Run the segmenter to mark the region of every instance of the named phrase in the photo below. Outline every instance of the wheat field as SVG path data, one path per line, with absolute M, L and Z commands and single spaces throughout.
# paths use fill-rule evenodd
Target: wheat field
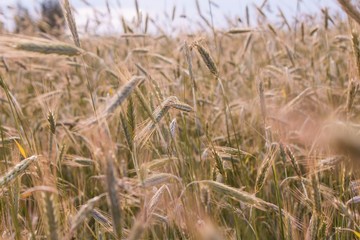
M 360 100 L 358 96 L 360 73 L 360 13 L 349 0 L 338 0 L 347 17 L 330 16 L 325 8 L 320 20 L 308 19 L 297 23 L 296 28 L 282 15 L 282 25 L 272 23 L 258 7 L 257 12 L 264 22 L 255 27 L 248 26 L 219 30 L 212 27 L 210 19 L 203 17 L 204 32 L 173 35 L 146 33 L 147 26 L 155 23 L 149 19 L 139 24 L 122 19 L 123 34 L 111 36 L 83 36 L 79 34 L 69 1 L 63 0 L 62 5 L 69 35 L 53 37 L 45 34 L 15 34 L 3 31 L 0 38 L 0 238 L 5 239 L 302 239 L 360 239 L 360 122 Z

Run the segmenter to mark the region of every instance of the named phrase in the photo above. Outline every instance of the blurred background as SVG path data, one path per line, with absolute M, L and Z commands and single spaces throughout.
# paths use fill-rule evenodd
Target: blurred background
M 124 33 L 122 21 L 132 22 L 137 32 L 157 33 L 161 32 L 167 34 L 189 33 L 208 29 L 206 25 L 210 25 L 218 30 L 231 28 L 255 26 L 259 23 L 270 22 L 277 27 L 289 28 L 295 24 L 296 20 L 303 21 L 311 19 L 320 21 L 326 13 L 330 18 L 344 17 L 339 6 L 335 0 L 247 0 L 228 0 L 224 1 L 218 0 L 171 0 L 158 0 L 154 1 L 142 0 L 70 0 L 76 16 L 76 20 L 80 34 L 111 34 Z M 0 2 L 0 19 L 2 31 L 13 32 L 33 32 L 34 28 L 44 32 L 51 30 L 52 32 L 61 31 L 62 22 L 61 8 L 57 0 L 6 0 Z M 150 21 L 148 30 L 136 28 L 146 21 Z M 203 19 L 211 19 L 211 24 Z

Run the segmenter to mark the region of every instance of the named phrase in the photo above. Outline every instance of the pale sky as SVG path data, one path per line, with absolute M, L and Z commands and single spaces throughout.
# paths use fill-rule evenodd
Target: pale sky
M 134 0 L 108 0 L 110 11 L 110 15 L 105 0 L 69 0 L 72 5 L 76 10 L 76 21 L 80 31 L 89 19 L 93 19 L 88 23 L 93 33 L 111 33 L 122 32 L 122 28 L 120 19 L 122 15 L 127 21 L 135 20 L 136 12 Z M 156 23 L 168 33 L 172 33 L 175 31 L 187 31 L 198 30 L 199 26 L 198 22 L 202 23 L 198 15 L 196 7 L 195 0 L 138 0 L 139 6 L 144 20 L 147 13 Z M 329 8 L 330 16 L 342 12 L 336 0 L 269 0 L 264 10 L 270 20 L 275 23 L 280 21 L 278 7 L 282 10 L 290 23 L 295 19 L 297 6 L 298 1 L 300 2 L 299 7 L 301 13 L 321 15 L 321 9 L 326 7 Z M 212 11 L 214 24 L 215 28 L 224 28 L 229 27 L 226 18 L 232 19 L 234 23 L 233 27 L 240 27 L 245 25 L 233 20 L 239 18 L 245 21 L 245 7 L 248 6 L 250 11 L 252 25 L 256 26 L 256 18 L 257 12 L 255 6 L 260 6 L 265 0 L 210 0 L 216 5 L 212 5 Z M 30 9 L 32 15 L 36 16 L 39 9 L 39 4 L 40 0 L 0 0 L 0 21 L 5 22 L 7 27 L 11 28 L 11 21 L 14 11 L 7 6 L 14 6 L 18 2 Z M 203 15 L 210 19 L 209 0 L 199 0 Z M 173 8 L 176 4 L 175 20 L 171 19 Z M 94 19 L 95 14 L 98 19 L 98 25 Z

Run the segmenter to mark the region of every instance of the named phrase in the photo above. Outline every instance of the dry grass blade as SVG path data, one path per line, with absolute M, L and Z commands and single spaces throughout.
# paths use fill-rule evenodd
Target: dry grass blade
M 147 37 L 150 35 L 144 34 L 122 34 L 121 37 L 124 38 L 142 38 Z
M 275 145 L 271 146 L 271 147 L 269 152 L 265 158 L 262 162 L 259 168 L 258 167 L 258 172 L 255 185 L 255 192 L 259 192 L 262 188 L 266 180 L 270 169 L 278 153 L 279 148 Z
M 147 55 L 159 60 L 170 65 L 174 65 L 175 63 L 175 61 L 174 60 L 164 56 L 160 54 L 154 53 L 150 54 L 147 54 Z
M 128 237 L 128 240 L 136 240 L 141 239 L 142 236 L 144 232 L 145 228 L 144 224 L 145 224 L 143 220 L 141 219 L 139 220 L 137 220 L 132 228 Z
M 353 221 L 355 223 L 357 223 L 357 218 L 358 220 L 360 216 L 359 215 L 357 212 L 353 212 L 350 207 L 349 207 L 345 204 L 339 199 L 334 197 L 331 202 L 334 207 L 339 210 L 341 214 L 342 214 Z
M 348 86 L 347 98 L 346 105 L 346 109 L 348 116 L 349 117 L 353 104 L 355 97 L 359 89 L 359 84 L 354 81 L 355 80 L 350 80 Z
M 263 118 L 264 124 L 266 124 L 266 120 L 267 114 L 266 109 L 265 98 L 263 82 L 264 81 L 260 80 L 258 82 L 258 91 L 260 102 L 261 113 Z
M 121 215 L 122 217 L 121 209 L 120 200 L 119 202 L 118 194 L 117 179 L 115 174 L 114 165 L 112 157 L 108 157 L 107 161 L 106 174 L 106 182 L 108 194 L 108 201 L 109 203 L 112 216 L 113 225 L 113 229 L 115 234 L 118 239 L 121 239 L 122 233 L 122 228 Z
M 360 14 L 358 10 L 357 10 L 355 6 L 354 7 L 350 1 L 351 0 L 338 0 L 338 1 L 345 12 L 353 19 L 359 24 L 360 24 Z
M 236 29 L 231 29 L 226 33 L 233 34 L 242 34 L 252 32 L 255 30 L 251 29 L 242 29 L 234 28 Z
M 59 239 L 59 232 L 58 227 L 60 222 L 57 210 L 57 206 L 54 193 L 45 192 L 44 194 L 43 192 L 43 198 L 44 200 L 46 221 L 48 238 L 51 239 L 55 240 Z
M 245 158 L 249 157 L 253 158 L 255 157 L 251 154 L 240 149 L 233 148 L 227 147 L 218 146 L 214 146 L 214 148 L 205 148 L 202 153 L 201 158 L 201 159 L 205 160 L 208 159 L 209 155 L 210 152 L 214 153 L 215 150 L 217 156 L 221 158 L 223 161 L 227 161 L 240 163 L 241 159 L 239 159 L 239 154 Z
M 318 178 L 316 173 L 312 174 L 311 180 L 313 191 L 314 196 L 315 210 L 315 214 L 320 214 L 321 212 L 321 194 L 319 189 L 319 185 Z
M 130 127 L 127 120 L 125 118 L 123 114 L 121 112 L 120 114 L 120 118 L 121 124 L 125 137 L 126 140 L 129 147 L 130 148 L 132 148 L 133 144 L 133 133 L 130 129 Z
M 20 137 L 10 137 L 6 138 L 0 139 L 0 145 L 5 145 L 10 144 L 15 142 L 13 141 L 19 141 L 20 139 Z
M 190 48 L 187 42 L 185 42 L 184 46 L 186 59 L 187 61 L 189 71 L 189 75 L 192 82 L 192 87 L 194 92 L 197 88 L 195 78 L 193 73 L 193 69 L 192 58 Z
M 31 196 L 36 192 L 40 191 L 41 192 L 46 192 L 54 194 L 58 194 L 58 190 L 52 187 L 46 186 L 35 186 L 35 187 L 27 189 L 26 191 L 22 192 L 20 196 L 22 198 L 20 199 L 25 199 Z
M 104 215 L 99 211 L 95 209 L 94 208 L 91 212 L 92 217 L 98 222 L 105 228 L 109 231 L 113 231 L 112 226 L 111 220 L 109 220 L 107 216 Z
M 192 182 L 195 183 L 204 184 L 208 185 L 211 189 L 218 193 L 223 195 L 228 196 L 237 200 L 244 204 L 255 207 L 256 208 L 263 211 L 267 211 L 265 210 L 270 207 L 272 209 L 277 208 L 277 206 L 271 203 L 268 203 L 259 198 L 258 198 L 253 194 L 251 194 L 242 190 L 234 188 L 218 182 L 214 181 L 206 180 L 201 180 L 203 181 Z
M 148 204 L 148 209 L 147 207 L 148 214 L 146 215 L 150 215 L 155 209 L 160 199 L 160 198 L 165 190 L 169 190 L 166 185 L 162 185 L 155 193 L 153 196 L 150 200 Z
M 159 184 L 163 184 L 167 182 L 168 182 L 168 180 L 172 178 L 177 180 L 180 181 L 182 180 L 178 178 L 178 177 L 172 174 L 166 173 L 159 173 L 151 176 L 144 180 L 141 185 L 145 188 L 152 187 Z
M 4 57 L 1 57 L 1 61 L 6 72 L 10 72 L 8 71 L 10 70 L 8 65 L 7 62 Z
M 273 204 L 274 203 L 267 202 L 259 198 L 254 195 L 242 190 L 234 188 L 218 182 L 209 180 L 204 180 L 200 181 L 196 181 L 188 184 L 188 186 L 195 183 L 201 184 L 205 184 L 209 186 L 209 188 L 220 194 L 230 197 L 242 203 L 256 208 L 262 211 L 271 211 L 275 213 L 279 213 L 279 209 L 277 205 Z M 281 212 L 285 217 L 289 218 L 292 222 L 297 228 L 301 228 L 300 224 L 295 218 L 291 216 L 291 214 L 283 210 Z
M 116 110 L 116 108 L 120 106 L 130 95 L 134 90 L 145 78 L 143 77 L 134 77 L 121 88 L 118 91 L 109 101 L 105 106 L 100 107 L 100 109 L 102 109 L 97 117 L 91 117 L 88 119 L 84 120 L 79 123 L 79 128 L 74 129 L 75 131 L 78 130 L 83 129 L 92 125 L 104 118 L 105 118 Z
M 158 159 L 153 159 L 153 160 L 147 163 L 143 163 L 142 165 L 145 169 L 154 170 L 158 168 L 160 168 L 166 165 L 175 161 L 179 160 L 178 158 L 174 157 L 166 157 Z
M 87 218 L 94 208 L 96 203 L 103 197 L 106 195 L 104 194 L 97 196 L 87 201 L 86 204 L 82 205 L 80 209 L 76 215 L 73 219 L 71 223 L 70 230 L 70 235 L 69 240 L 73 234 L 82 222 L 83 223 L 86 218 Z
M 62 4 L 63 10 L 67 24 L 70 30 L 73 37 L 74 42 L 76 46 L 80 48 L 80 42 L 77 29 L 76 24 L 74 17 L 72 13 L 71 7 L 69 1 L 70 0 L 62 0 Z
M 174 138 L 176 137 L 177 121 L 175 117 L 171 122 L 169 128 L 170 128 L 170 132 L 173 139 Z
M 212 29 L 212 25 L 211 24 L 208 20 L 202 13 L 200 3 L 199 5 L 199 0 L 196 0 L 196 6 L 198 14 L 200 17 L 210 29 Z
M 157 107 L 153 113 L 151 118 L 146 121 L 145 122 L 145 127 L 141 129 L 139 133 L 137 134 L 136 135 L 134 140 L 137 145 L 141 147 L 143 147 L 156 128 L 156 126 L 164 116 L 168 112 L 170 108 L 174 108 L 183 111 L 188 112 L 192 111 L 192 107 L 186 104 L 180 102 L 175 96 L 171 96 L 166 99 L 162 102 L 160 106 Z
M 360 38 L 358 33 L 355 28 L 354 30 L 353 28 L 352 33 L 352 39 L 354 55 L 357 68 L 358 72 L 358 77 L 360 77 Z
M 319 222 L 319 220 L 318 216 L 314 211 L 311 217 L 310 221 L 306 234 L 306 240 L 316 240 L 317 238 L 317 234 Z
M 35 155 L 25 159 L 19 163 L 2 176 L 0 178 L 0 187 L 2 187 L 9 183 L 9 182 L 13 180 L 17 177 L 31 165 L 34 161 L 38 159 L 38 156 Z
M 335 228 L 336 232 L 349 232 L 353 233 L 357 240 L 358 239 L 360 238 L 360 232 L 354 230 L 350 228 L 347 228 L 337 227 Z
M 351 204 L 356 204 L 360 203 L 360 196 L 355 196 L 353 197 L 347 201 L 345 205 L 347 206 Z

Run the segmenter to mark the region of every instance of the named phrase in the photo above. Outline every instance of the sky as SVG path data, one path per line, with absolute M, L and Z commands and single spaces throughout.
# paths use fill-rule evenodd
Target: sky
M 205 24 L 200 19 L 196 6 L 196 0 L 138 0 L 138 4 L 141 16 L 138 20 L 134 0 L 69 0 L 75 11 L 75 20 L 78 26 L 80 32 L 84 30 L 84 26 L 88 25 L 89 31 L 93 33 L 113 33 L 122 32 L 121 17 L 125 18 L 129 22 L 139 23 L 139 31 L 143 30 L 141 26 L 144 26 L 145 16 L 148 15 L 159 26 L 168 33 L 172 33 L 178 31 L 195 31 L 202 27 L 198 23 Z M 203 15 L 210 20 L 210 6 L 213 17 L 213 23 L 215 28 L 220 28 L 239 27 L 244 26 L 245 16 L 245 7 L 249 6 L 251 25 L 256 27 L 257 13 L 256 6 L 261 6 L 264 0 L 210 0 L 214 4 L 209 4 L 209 0 L 199 0 L 200 7 Z M 321 9 L 328 8 L 331 16 L 342 12 L 336 0 L 268 0 L 265 7 L 263 9 L 269 19 L 274 22 L 279 21 L 279 10 L 280 8 L 290 23 L 294 21 L 298 8 L 301 13 L 321 15 Z M 13 25 L 11 20 L 15 11 L 11 6 L 15 6 L 17 2 L 29 9 L 31 13 L 35 18 L 38 16 L 40 0 L 0 0 L 0 21 L 5 22 L 6 27 L 11 29 Z M 171 16 L 176 5 L 174 18 Z M 153 24 L 151 31 L 156 31 Z M 229 26 L 228 19 L 233 23 Z M 240 18 L 244 23 L 236 20 Z

